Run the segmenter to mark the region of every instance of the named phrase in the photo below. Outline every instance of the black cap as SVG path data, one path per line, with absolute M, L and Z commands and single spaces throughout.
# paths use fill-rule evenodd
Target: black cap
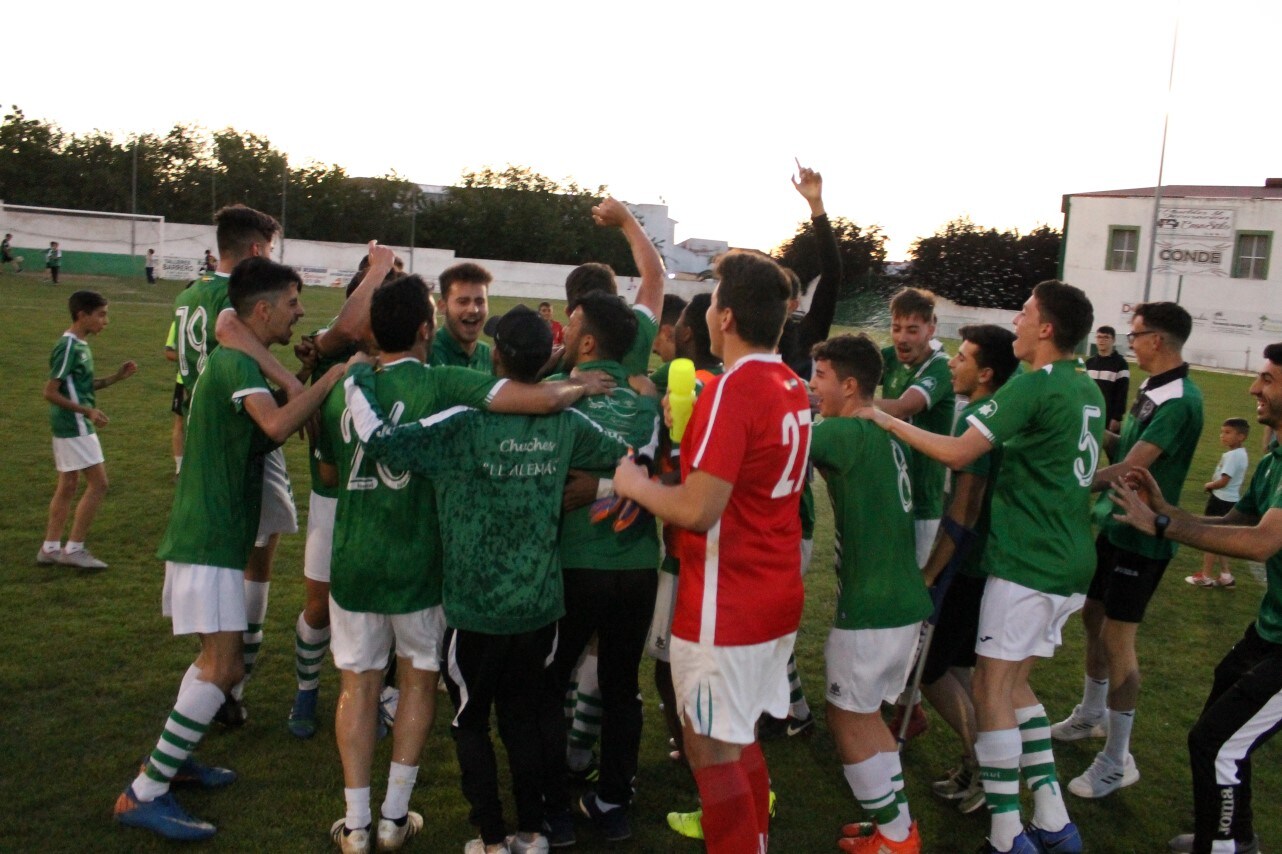
M 550 358 L 552 349 L 552 332 L 548 323 L 536 312 L 523 304 L 519 304 L 501 316 L 488 318 L 483 331 L 493 338 L 495 347 L 499 352 L 508 371 L 515 378 L 532 381 Z

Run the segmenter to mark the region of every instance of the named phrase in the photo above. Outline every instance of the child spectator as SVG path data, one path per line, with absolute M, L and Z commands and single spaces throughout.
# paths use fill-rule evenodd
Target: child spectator
M 1249 431 L 1249 423 L 1243 418 L 1230 418 L 1223 423 L 1220 433 L 1220 443 L 1228 449 L 1221 457 L 1211 481 L 1204 485 L 1204 489 L 1209 495 L 1204 514 L 1209 517 L 1220 517 L 1226 514 L 1240 498 L 1240 492 L 1248 466 L 1248 453 L 1244 447 Z M 1237 582 L 1231 572 L 1228 557 L 1207 551 L 1204 555 L 1202 570 L 1185 578 L 1185 582 L 1201 587 L 1212 588 L 1216 587 L 1233 588 Z M 1217 560 L 1220 568 L 1218 574 L 1211 572 Z

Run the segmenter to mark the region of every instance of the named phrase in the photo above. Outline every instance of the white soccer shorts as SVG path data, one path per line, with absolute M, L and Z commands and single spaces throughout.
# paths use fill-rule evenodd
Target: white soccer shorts
M 1032 656 L 1050 658 L 1062 641 L 1062 628 L 1069 617 L 1083 607 L 1085 596 L 1081 593 L 1063 596 L 1036 591 L 1005 579 L 989 578 L 982 599 L 975 653 L 984 657 L 1006 661 L 1022 661 Z
M 331 564 L 334 523 L 338 499 L 319 495 L 313 491 L 309 497 L 309 508 L 304 560 L 304 574 L 307 579 L 328 584 L 331 578 Z
M 883 702 L 893 703 L 906 686 L 915 658 L 914 654 L 920 634 L 920 622 L 904 626 L 878 629 L 831 629 L 824 647 L 827 687 L 826 698 L 834 706 L 853 713 L 866 714 L 877 712 Z
M 650 628 L 647 637 L 647 653 L 654 659 L 666 662 L 670 661 L 671 629 L 676 597 L 678 579 L 676 575 L 659 570 L 655 605 Z
M 331 629 L 330 649 L 338 669 L 357 673 L 384 669 L 394 641 L 398 658 L 408 658 L 414 669 L 439 672 L 443 637 L 446 626 L 443 608 L 438 606 L 404 614 L 387 615 L 368 612 L 347 611 L 337 604 L 331 595 L 329 602 Z
M 60 472 L 80 471 L 105 462 L 98 435 L 95 433 L 82 436 L 60 438 L 55 436 L 52 440 L 53 452 L 56 469 Z
M 705 645 L 675 637 L 671 638 L 671 667 L 679 716 L 697 733 L 728 743 L 746 745 L 756 741 L 755 725 L 763 712 L 779 719 L 788 715 L 790 693 L 786 667 L 793 650 L 796 632 L 756 645 L 730 646 Z
M 173 635 L 206 634 L 228 631 L 246 631 L 247 623 L 244 590 L 244 572 L 238 569 L 166 561 L 162 594 L 162 614 L 172 619 Z
M 915 553 L 918 567 L 923 568 L 928 560 L 934 545 L 940 524 L 940 519 L 919 519 L 914 521 L 915 539 Z
M 264 464 L 263 487 L 259 527 L 255 543 L 256 548 L 266 546 L 271 536 L 277 534 L 290 534 L 298 532 L 297 513 L 294 505 L 290 481 L 282 448 L 278 448 L 266 455 Z

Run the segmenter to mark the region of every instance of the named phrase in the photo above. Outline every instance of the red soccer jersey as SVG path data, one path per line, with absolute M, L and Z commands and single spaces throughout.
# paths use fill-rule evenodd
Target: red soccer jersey
M 750 645 L 775 639 L 798 630 L 804 596 L 799 566 L 801 532 L 799 506 L 811 441 L 811 417 L 805 383 L 774 354 L 757 354 L 741 358 L 732 369 L 705 386 L 696 403 L 681 445 L 681 466 L 683 481 L 696 469 L 734 484 L 730 499 L 719 521 L 705 533 L 682 531 L 679 584 L 672 633 L 683 640 L 721 646 Z

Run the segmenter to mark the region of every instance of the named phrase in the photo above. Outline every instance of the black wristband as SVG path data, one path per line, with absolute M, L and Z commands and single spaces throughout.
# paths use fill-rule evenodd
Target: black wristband
M 1155 530 L 1155 537 L 1160 540 L 1165 538 L 1165 532 L 1171 521 L 1170 516 L 1163 514 L 1158 514 L 1155 518 L 1154 522 Z

